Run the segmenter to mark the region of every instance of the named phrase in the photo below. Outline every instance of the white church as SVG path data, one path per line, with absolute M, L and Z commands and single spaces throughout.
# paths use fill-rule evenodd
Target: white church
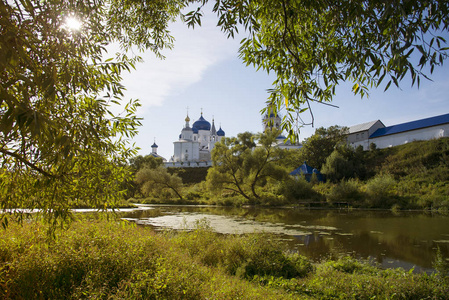
M 190 119 L 188 115 L 185 119 L 185 124 L 179 136 L 179 140 L 174 142 L 174 154 L 169 161 L 165 163 L 165 167 L 207 167 L 212 165 L 211 156 L 211 151 L 213 150 L 215 143 L 219 142 L 226 135 L 221 126 L 217 131 L 214 123 L 214 119 L 212 119 L 212 124 L 203 117 L 202 111 L 199 119 L 193 123 L 192 127 L 190 127 Z

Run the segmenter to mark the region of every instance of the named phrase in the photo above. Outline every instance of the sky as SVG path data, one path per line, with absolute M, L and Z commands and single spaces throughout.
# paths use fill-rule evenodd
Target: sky
M 269 94 L 267 90 L 271 88 L 274 77 L 261 70 L 257 71 L 253 66 L 246 67 L 238 57 L 239 41 L 246 35 L 241 33 L 237 39 L 227 39 L 225 35 L 216 25 L 216 17 L 210 14 L 202 20 L 202 26 L 191 29 L 181 22 L 173 23 L 169 29 L 175 38 L 174 49 L 162 51 L 166 58 L 160 61 L 152 52 L 140 53 L 145 62 L 136 65 L 136 70 L 123 76 L 123 83 L 126 88 L 125 98 L 139 99 L 142 106 L 138 110 L 137 115 L 143 119 L 139 134 L 132 140 L 139 149 L 139 155 L 151 154 L 151 145 L 156 141 L 158 154 L 169 160 L 174 151 L 174 144 L 185 124 L 185 118 L 188 112 L 191 126 L 201 115 L 210 122 L 214 119 L 217 130 L 221 126 L 227 137 L 235 136 L 239 133 L 247 131 L 255 133 L 262 131 L 262 117 L 260 111 L 264 106 Z M 335 125 L 350 126 L 375 120 L 380 120 L 387 126 L 449 113 L 449 70 L 447 64 L 434 70 L 431 82 L 422 78 L 420 87 L 412 86 L 408 79 L 400 83 L 400 89 L 393 85 L 385 93 L 383 88 L 370 90 L 370 97 L 362 99 L 351 92 L 351 85 L 344 84 L 338 87 L 332 104 L 339 108 L 312 103 L 314 126 L 302 127 L 299 135 L 301 141 L 313 134 L 316 128 Z M 306 112 L 303 116 L 304 121 L 311 121 L 310 114 Z

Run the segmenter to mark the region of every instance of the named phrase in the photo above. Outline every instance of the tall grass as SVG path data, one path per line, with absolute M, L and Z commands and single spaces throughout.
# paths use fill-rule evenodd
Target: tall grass
M 447 276 L 419 274 L 398 270 L 382 270 L 349 257 L 314 264 L 305 257 L 283 251 L 282 244 L 271 236 L 262 234 L 244 235 L 219 235 L 209 230 L 206 223 L 199 223 L 196 230 L 188 232 L 168 232 L 157 235 L 148 228 L 138 227 L 119 221 L 90 220 L 73 222 L 68 230 L 57 232 L 55 239 L 49 241 L 45 226 L 39 223 L 29 222 L 21 226 L 14 224 L 0 234 L 0 299 L 232 299 L 438 299 L 446 299 L 449 292 L 449 280 Z
M 237 279 L 219 270 L 206 267 L 196 259 L 165 237 L 153 234 L 149 229 L 124 224 L 123 222 L 111 222 L 95 220 L 74 222 L 69 230 L 59 232 L 54 240 L 48 241 L 45 227 L 37 223 L 24 224 L 24 226 L 12 225 L 5 231 L 0 232 L 0 299 L 137 299 L 256 299 L 263 295 L 270 299 L 278 299 L 283 292 L 266 290 L 265 288 L 252 286 L 249 282 Z

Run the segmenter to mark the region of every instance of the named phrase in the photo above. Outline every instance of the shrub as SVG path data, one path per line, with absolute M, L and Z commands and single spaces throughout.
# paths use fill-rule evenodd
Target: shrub
M 283 181 L 279 186 L 278 193 L 282 195 L 286 198 L 288 202 L 293 203 L 298 200 L 307 200 L 316 199 L 320 196 L 313 190 L 313 185 L 306 180 L 304 176 L 294 176 L 296 177 L 291 177 Z
M 347 202 L 353 205 L 358 205 L 365 196 L 361 189 L 361 183 L 357 180 L 351 179 L 346 181 L 344 180 L 337 184 L 333 186 L 329 193 L 327 197 L 328 202 L 334 203 L 337 202 Z
M 325 174 L 327 179 L 333 182 L 336 182 L 345 178 L 350 178 L 354 176 L 354 166 L 353 162 L 349 160 L 342 154 L 338 150 L 334 150 L 329 157 L 327 157 L 326 161 L 323 165 L 322 169 L 322 173 Z
M 345 256 L 340 258 L 336 260 L 331 260 L 324 263 L 325 266 L 328 266 L 336 270 L 347 273 L 374 274 L 380 271 L 375 267 L 370 265 L 369 262 L 359 260 L 349 256 Z
M 265 234 L 233 236 L 225 236 L 214 233 L 206 228 L 199 228 L 192 232 L 186 232 L 177 234 L 172 238 L 192 256 L 200 258 L 201 262 L 207 265 L 214 266 L 218 266 L 224 269 L 228 274 L 250 279 L 255 276 L 274 276 L 287 278 L 302 277 L 312 270 L 312 263 L 306 258 L 297 254 L 286 253 L 283 249 L 282 244 L 278 241 L 273 239 L 273 236 Z
M 368 181 L 366 185 L 366 199 L 368 206 L 372 207 L 381 208 L 389 208 L 392 206 L 392 202 L 394 194 L 394 188 L 396 183 L 392 175 L 386 174 L 379 174 L 373 178 Z

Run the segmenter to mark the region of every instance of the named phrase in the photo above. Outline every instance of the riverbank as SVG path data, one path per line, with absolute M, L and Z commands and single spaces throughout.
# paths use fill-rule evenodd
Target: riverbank
M 322 182 L 312 176 L 308 182 L 303 176 L 292 177 L 287 175 L 299 164 L 314 157 L 307 157 L 303 151 L 287 151 L 275 164 L 284 168 L 284 176 L 273 178 L 267 175 L 265 180 L 248 185 L 249 175 L 242 171 L 238 174 L 237 186 L 220 187 L 204 174 L 210 170 L 202 169 L 203 178 L 191 169 L 170 170 L 186 180 L 186 184 L 177 186 L 178 196 L 169 190 L 143 193 L 139 185 L 135 185 L 130 201 L 151 204 L 203 204 L 239 207 L 249 205 L 259 205 L 264 207 L 279 206 L 297 206 L 331 208 L 345 207 L 350 208 L 405 210 L 425 210 L 445 213 L 449 211 L 449 137 L 436 140 L 418 141 L 386 149 L 373 149 L 366 151 L 338 148 L 346 155 L 342 161 L 343 165 L 338 168 L 343 174 L 338 174 L 327 164 L 326 182 Z M 229 182 L 233 182 L 231 175 Z
M 284 252 L 282 246 L 267 235 L 219 235 L 208 230 L 207 225 L 199 222 L 196 230 L 188 232 L 173 232 L 157 233 L 145 227 L 137 226 L 120 221 L 108 221 L 84 218 L 72 223 L 69 229 L 56 232 L 56 239 L 48 240 L 45 225 L 33 222 L 25 223 L 21 226 L 12 224 L 0 234 L 0 298 L 5 299 L 69 299 L 73 298 L 114 299 L 158 298 L 163 299 L 237 299 L 324 299 L 345 298 L 362 299 L 399 297 L 405 299 L 427 298 L 444 299 L 449 291 L 449 283 L 444 263 L 440 261 L 439 272 L 432 275 L 408 273 L 401 269 L 383 270 L 348 257 L 328 259 L 319 263 L 313 263 L 306 258 L 298 255 Z

